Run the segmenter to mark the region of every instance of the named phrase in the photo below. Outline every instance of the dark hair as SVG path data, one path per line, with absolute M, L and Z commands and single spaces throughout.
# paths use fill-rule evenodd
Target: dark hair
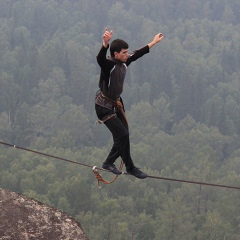
M 118 52 L 118 53 L 123 49 L 128 49 L 129 45 L 128 47 L 128 43 L 127 43 L 123 40 L 119 39 L 115 39 L 115 41 L 114 39 L 110 46 L 110 51 L 111 57 L 114 57 L 114 52 Z

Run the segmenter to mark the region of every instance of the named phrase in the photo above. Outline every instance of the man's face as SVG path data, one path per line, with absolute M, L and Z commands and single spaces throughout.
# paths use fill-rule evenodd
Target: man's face
M 129 54 L 128 53 L 128 49 L 123 49 L 118 53 L 119 52 L 114 52 L 115 58 L 116 59 L 122 62 L 126 62 L 128 58 Z

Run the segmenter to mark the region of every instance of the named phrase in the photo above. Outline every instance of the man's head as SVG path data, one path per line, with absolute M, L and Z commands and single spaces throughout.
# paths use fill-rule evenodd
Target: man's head
M 129 54 L 128 53 L 128 47 L 129 47 L 127 43 L 123 40 L 119 39 L 116 39 L 111 43 L 110 48 L 111 57 L 113 57 L 118 60 L 122 62 L 126 62 Z

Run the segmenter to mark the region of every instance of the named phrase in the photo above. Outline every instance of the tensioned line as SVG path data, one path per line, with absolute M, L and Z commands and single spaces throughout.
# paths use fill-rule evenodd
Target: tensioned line
M 100 168 L 98 168 L 98 167 L 85 164 L 75 161 L 67 159 L 52 155 L 37 151 L 25 148 L 15 145 L 0 141 L 0 144 L 22 150 L 30 152 L 51 158 L 53 158 L 62 161 L 68 162 L 73 164 L 77 164 L 86 167 L 91 168 L 95 170 L 96 169 L 103 171 L 110 172 L 110 171 Z M 148 175 L 147 179 L 148 178 L 162 180 L 169 181 L 185 183 L 192 184 L 202 185 L 214 187 L 218 187 L 231 189 L 240 190 L 240 187 L 225 185 L 211 183 L 194 181 L 185 180 L 170 178 L 155 176 Z M 125 173 L 122 174 L 125 175 L 129 175 L 131 174 Z

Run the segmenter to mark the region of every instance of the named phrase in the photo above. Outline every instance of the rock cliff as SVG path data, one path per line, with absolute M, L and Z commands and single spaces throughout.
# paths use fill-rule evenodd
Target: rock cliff
M 63 212 L 53 208 L 45 205 L 35 200 L 26 197 L 26 196 L 6 190 L 0 188 L 0 240 L 88 240 L 88 239 L 82 228 L 80 224 L 69 215 Z

